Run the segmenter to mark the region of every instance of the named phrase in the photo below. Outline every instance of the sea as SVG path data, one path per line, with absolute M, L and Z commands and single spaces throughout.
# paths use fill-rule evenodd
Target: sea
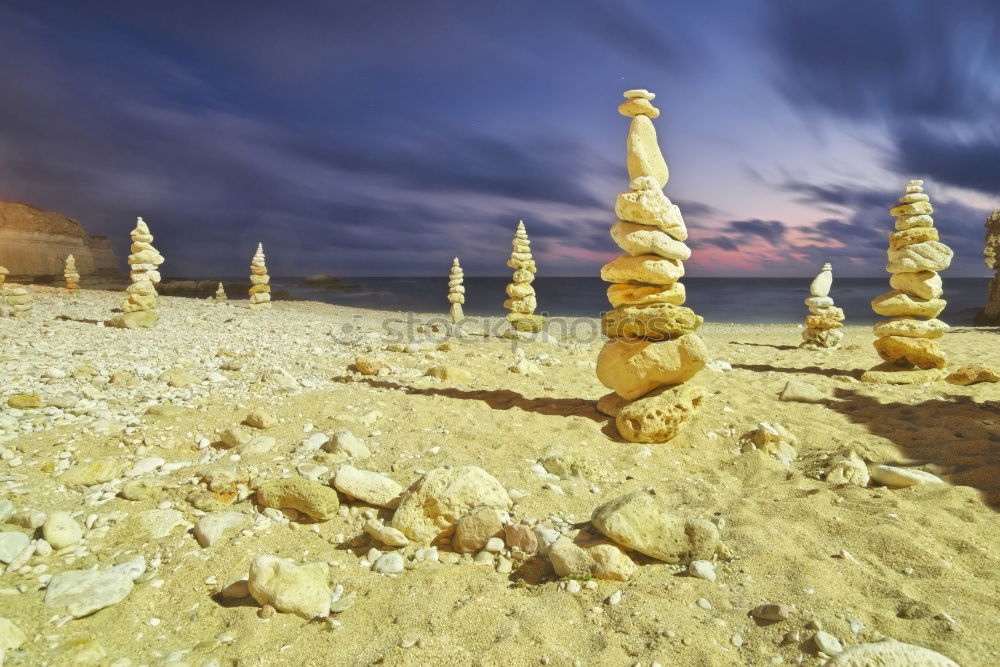
M 687 277 L 683 280 L 687 291 L 687 304 L 708 322 L 731 323 L 801 323 L 808 311 L 802 300 L 808 297 L 809 278 L 739 278 Z M 411 277 L 370 277 L 344 278 L 338 287 L 303 286 L 301 278 L 275 278 L 271 279 L 273 290 L 289 290 L 294 297 L 340 305 L 392 311 L 445 314 L 449 309 L 447 278 Z M 562 317 L 596 317 L 609 308 L 606 293 L 608 284 L 596 277 L 537 277 L 534 283 L 540 314 Z M 847 325 L 869 325 L 881 318 L 871 310 L 870 299 L 889 290 L 887 277 L 879 278 L 836 278 L 830 295 L 844 311 Z M 944 278 L 944 297 L 949 304 L 940 318 L 952 325 L 972 325 L 975 314 L 985 305 L 989 278 Z M 465 314 L 471 316 L 503 316 L 506 312 L 502 306 L 509 277 L 465 277 L 464 284 L 466 291 Z

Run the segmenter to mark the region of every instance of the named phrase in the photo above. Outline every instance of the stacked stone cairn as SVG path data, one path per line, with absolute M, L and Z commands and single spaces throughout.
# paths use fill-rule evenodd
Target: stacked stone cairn
M 22 287 L 15 287 L 5 286 L 6 277 L 10 272 L 4 267 L 0 266 L 0 316 L 21 317 L 27 315 L 33 309 L 31 292 Z
M 448 285 L 449 289 L 448 300 L 451 304 L 450 309 L 450 315 L 453 323 L 457 323 L 464 319 L 464 315 L 462 306 L 465 301 L 463 281 L 464 273 L 459 263 L 459 259 L 455 256 L 450 272 Z
M 128 259 L 131 283 L 126 290 L 128 297 L 122 305 L 123 314 L 111 319 L 107 325 L 122 328 L 148 328 L 154 326 L 159 317 L 155 309 L 157 302 L 156 284 L 160 283 L 161 277 L 157 267 L 165 260 L 152 244 L 153 238 L 146 224 L 140 216 L 131 234 L 131 253 Z
M 992 324 L 1000 324 L 1000 209 L 996 209 L 988 218 L 985 225 L 986 229 L 984 253 L 984 260 L 987 267 L 996 272 L 989 285 L 986 305 L 982 312 L 976 315 L 976 323 L 981 325 Z
M 686 290 L 678 280 L 684 275 L 683 261 L 690 257 L 691 251 L 683 242 L 688 236 L 680 211 L 662 192 L 670 174 L 660 151 L 652 121 L 660 112 L 651 103 L 655 96 L 644 89 L 626 91 L 625 100 L 618 112 L 633 119 L 626 144 L 630 189 L 617 196 L 616 211 L 619 219 L 612 228 L 611 237 L 626 253 L 601 268 L 601 279 L 613 283 L 607 291 L 613 309 L 602 317 L 602 329 L 609 338 L 597 359 L 597 377 L 612 393 L 600 398 L 597 408 L 614 419 L 621 437 L 632 442 L 664 442 L 673 438 L 703 400 L 703 391 L 686 383 L 706 365 L 707 349 L 695 332 L 704 320 L 683 305 Z
M 505 317 L 515 330 L 536 333 L 542 330 L 545 320 L 544 316 L 534 315 L 537 303 L 534 289 L 532 285 L 536 271 L 536 264 L 531 255 L 530 244 L 523 221 L 519 221 L 512 245 L 512 254 L 506 265 L 514 270 L 512 282 L 505 288 L 509 298 L 502 305 L 511 312 Z
M 66 258 L 64 270 L 64 276 L 66 283 L 67 290 L 74 291 L 80 289 L 80 276 L 77 270 L 74 256 L 70 253 Z
M 216 291 L 214 295 L 215 300 L 220 301 L 224 301 L 228 300 L 223 284 L 219 281 Z
M 835 307 L 833 299 L 829 295 L 833 277 L 831 264 L 826 263 L 810 285 L 810 297 L 804 300 L 809 309 L 810 315 L 805 318 L 805 328 L 802 334 L 804 340 L 800 347 L 813 350 L 833 348 L 839 346 L 843 338 L 842 323 L 844 316 L 842 309 Z
M 938 232 L 933 226 L 933 207 L 922 187 L 923 181 L 912 180 L 907 183 L 905 194 L 899 199 L 901 203 L 890 210 L 890 214 L 896 217 L 895 232 L 890 234 L 887 271 L 892 274 L 889 285 L 895 289 L 873 298 L 872 307 L 877 314 L 891 318 L 878 322 L 874 328 L 876 352 L 886 362 L 866 372 L 862 377 L 863 381 L 902 384 L 930 382 L 942 377 L 946 359 L 938 347 L 938 340 L 949 327 L 937 317 L 946 306 L 939 272 L 948 268 L 953 256 L 952 249 L 938 241 Z
M 251 273 L 250 277 L 251 285 L 249 292 L 250 302 L 249 306 L 251 310 L 261 310 L 271 308 L 270 297 L 270 278 L 268 274 L 262 244 L 259 243 L 251 262 Z

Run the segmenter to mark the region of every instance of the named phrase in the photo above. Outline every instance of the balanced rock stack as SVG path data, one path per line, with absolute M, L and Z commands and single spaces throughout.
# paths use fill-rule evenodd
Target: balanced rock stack
M 901 203 L 890 210 L 890 214 L 896 216 L 895 232 L 890 234 L 887 271 L 892 274 L 889 285 L 895 289 L 873 299 L 872 308 L 877 314 L 891 318 L 877 323 L 874 328 L 876 351 L 885 362 L 862 375 L 863 381 L 904 384 L 933 381 L 942 377 L 946 359 L 938 347 L 938 340 L 949 327 L 937 317 L 946 306 L 939 272 L 949 267 L 953 254 L 952 249 L 940 242 L 931 215 L 933 208 L 922 188 L 923 181 L 912 180 L 907 183 L 905 194 L 899 199 Z
M 802 334 L 804 340 L 800 347 L 813 350 L 838 347 L 843 337 L 842 326 L 844 315 L 842 309 L 835 307 L 833 299 L 829 295 L 832 284 L 832 264 L 826 263 L 810 285 L 810 297 L 805 300 L 810 312 L 805 321 L 805 329 Z
M 152 327 L 160 317 L 155 311 L 157 296 L 155 285 L 159 283 L 161 278 L 157 268 L 165 260 L 152 244 L 153 238 L 145 222 L 139 216 L 135 228 L 130 235 L 132 241 L 129 259 L 131 284 L 126 289 L 129 298 L 122 304 L 123 314 L 113 318 L 107 323 L 111 326 L 122 328 Z
M 464 319 L 462 304 L 464 304 L 465 299 L 464 295 L 465 289 L 462 283 L 464 274 L 457 257 L 455 257 L 450 271 L 448 286 L 449 288 L 448 300 L 451 304 L 450 309 L 450 315 L 453 323 L 457 323 Z
M 506 318 L 513 328 L 518 331 L 537 332 L 541 331 L 545 317 L 533 314 L 538 304 L 532 284 L 536 270 L 536 264 L 531 255 L 530 244 L 523 221 L 519 221 L 512 244 L 513 248 L 511 256 L 507 263 L 508 267 L 515 269 L 512 281 L 505 290 L 509 298 L 503 303 L 504 307 L 511 311 Z
M 989 285 L 986 305 L 982 312 L 978 314 L 976 320 L 976 324 L 1000 324 L 1000 209 L 996 209 L 988 218 L 985 225 L 986 229 L 984 253 L 984 260 L 988 268 L 996 272 Z
M 80 290 L 79 279 L 80 281 L 80 276 L 77 270 L 74 256 L 70 253 L 66 258 L 64 270 L 64 277 L 66 282 L 66 286 L 69 291 Z
M 683 242 L 688 236 L 680 211 L 662 192 L 669 174 L 651 119 L 660 115 L 650 102 L 655 96 L 645 90 L 629 90 L 618 112 L 633 118 L 627 141 L 627 161 L 631 189 L 618 195 L 616 212 L 620 219 L 612 226 L 611 237 L 626 253 L 601 268 L 601 279 L 613 283 L 607 293 L 613 309 L 602 317 L 602 330 L 611 340 L 605 344 L 597 360 L 597 378 L 614 392 L 601 398 L 597 409 L 615 418 L 620 435 L 631 442 L 663 442 L 674 437 L 704 397 L 700 389 L 684 384 L 705 366 L 708 350 L 695 332 L 704 320 L 683 305 L 686 291 L 678 280 L 685 274 L 682 262 L 690 257 L 691 251 Z
M 262 247 L 262 243 L 259 243 L 250 265 L 251 273 L 250 277 L 251 285 L 249 291 L 250 303 L 249 307 L 253 310 L 269 309 L 271 307 L 270 300 L 270 278 L 267 272 L 265 257 Z
M 229 300 L 225 292 L 223 284 L 219 281 L 216 291 L 214 295 L 215 300 L 220 301 L 224 301 Z
M 6 278 L 9 273 L 6 267 L 0 266 L 0 316 L 7 316 L 18 317 L 26 315 L 32 308 L 32 298 L 30 292 L 24 288 L 16 287 L 9 287 L 4 285 Z

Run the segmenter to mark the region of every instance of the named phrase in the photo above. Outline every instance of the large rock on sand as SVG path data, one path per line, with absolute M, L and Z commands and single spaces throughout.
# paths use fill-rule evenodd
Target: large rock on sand
M 689 519 L 673 514 L 670 509 L 650 491 L 639 491 L 611 501 L 596 508 L 591 517 L 594 526 L 604 535 L 618 544 L 662 561 L 670 563 L 687 563 L 693 560 L 710 560 L 721 543 L 717 526 L 703 519 Z
M 842 652 L 824 663 L 824 667 L 959 667 L 958 663 L 935 651 L 918 646 L 891 640 L 880 642 L 850 646 Z
M 328 573 L 327 563 L 315 562 L 300 566 L 290 559 L 285 559 L 267 555 L 259 555 L 252 561 L 249 573 L 248 584 L 250 593 L 257 602 L 262 605 L 269 604 L 280 612 L 293 613 L 305 619 L 321 618 L 330 615 L 331 595 L 327 579 Z
M 676 436 L 682 425 L 692 417 L 706 394 L 700 388 L 687 384 L 664 387 L 621 407 L 615 416 L 616 425 L 620 434 L 628 441 L 646 443 L 667 442 Z
M 339 506 L 339 498 L 336 490 L 317 482 L 300 477 L 262 482 L 256 489 L 256 498 L 259 505 L 280 509 L 294 509 L 305 514 L 318 521 L 327 521 L 335 516 Z
M 670 341 L 645 341 L 614 340 L 604 345 L 597 359 L 597 374 L 600 382 L 623 398 L 631 400 L 637 398 L 662 385 L 680 384 L 688 380 L 704 367 L 708 356 L 707 348 L 697 335 L 689 334 Z
M 414 541 L 428 543 L 440 535 L 449 535 L 457 522 L 464 516 L 480 506 L 505 510 L 511 508 L 512 500 L 501 483 L 482 469 L 474 466 L 465 466 L 457 468 L 437 468 L 430 471 L 411 485 L 401 496 L 398 508 L 393 517 L 392 526 Z

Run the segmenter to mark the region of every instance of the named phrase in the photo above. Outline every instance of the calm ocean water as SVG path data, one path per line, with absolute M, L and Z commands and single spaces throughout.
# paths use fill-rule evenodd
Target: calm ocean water
M 808 297 L 809 278 L 704 278 L 688 277 L 683 280 L 689 298 L 686 304 L 710 322 L 737 323 L 800 323 L 807 312 L 802 300 Z M 274 289 L 287 289 L 297 297 L 341 305 L 399 311 L 447 313 L 447 278 L 344 278 L 345 288 L 301 287 L 298 278 L 273 278 Z M 541 278 L 534 282 L 538 300 L 538 312 L 556 316 L 596 317 L 609 307 L 606 297 L 607 284 L 598 278 Z M 848 324 L 868 325 L 880 318 L 871 311 L 870 299 L 888 290 L 888 275 L 883 278 L 837 278 L 830 294 L 838 306 L 844 309 Z M 948 305 L 941 318 L 953 325 L 971 325 L 975 312 L 983 307 L 989 278 L 944 278 L 944 290 Z M 509 277 L 466 277 L 466 315 L 498 316 L 506 313 L 502 306 Z

